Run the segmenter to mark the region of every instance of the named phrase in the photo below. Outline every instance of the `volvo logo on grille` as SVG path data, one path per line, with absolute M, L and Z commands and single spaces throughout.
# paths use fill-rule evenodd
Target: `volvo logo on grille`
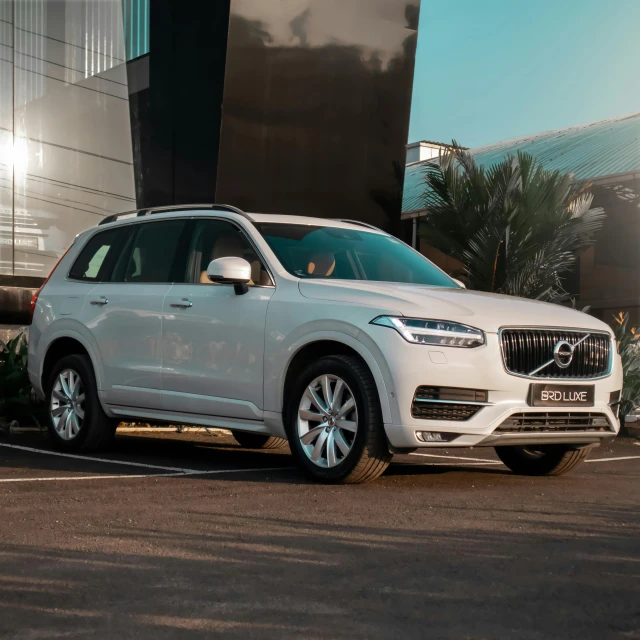
M 553 352 L 553 358 L 556 365 L 561 368 L 564 369 L 569 367 L 573 359 L 575 346 L 565 340 L 561 340 L 555 346 Z
M 574 357 L 576 347 L 589 338 L 591 334 L 586 334 L 573 343 L 566 340 L 561 340 L 557 342 L 553 349 L 552 359 L 551 359 L 527 374 L 530 376 L 534 376 L 542 371 L 554 363 L 561 369 L 567 369 L 571 364 Z

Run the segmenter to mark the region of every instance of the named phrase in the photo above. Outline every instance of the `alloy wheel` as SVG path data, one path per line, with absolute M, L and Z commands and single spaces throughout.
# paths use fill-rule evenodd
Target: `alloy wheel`
M 77 436 L 80 431 L 85 415 L 85 397 L 84 388 L 81 377 L 77 372 L 66 368 L 57 375 L 53 387 L 50 404 L 50 413 L 53 426 L 57 434 L 64 440 L 71 440 Z
M 308 386 L 303 395 L 299 405 L 297 425 L 299 439 L 303 450 L 309 459 L 316 465 L 323 468 L 333 468 L 344 460 L 352 449 L 358 429 L 358 416 L 355 398 L 346 382 L 337 376 L 325 374 L 314 379 Z

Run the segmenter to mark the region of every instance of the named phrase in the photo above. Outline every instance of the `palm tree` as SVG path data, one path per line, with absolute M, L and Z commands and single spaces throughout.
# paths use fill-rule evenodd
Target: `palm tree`
M 430 245 L 455 258 L 462 264 L 460 276 L 474 289 L 558 302 L 565 300 L 569 295 L 563 285 L 563 278 L 576 264 L 578 251 L 594 243 L 595 234 L 601 229 L 605 216 L 603 209 L 591 207 L 593 196 L 588 191 L 590 185 L 573 183 L 571 174 L 545 170 L 531 155 L 520 152 L 488 168 L 478 166 L 470 153 L 457 145 L 454 140 L 451 150 L 446 151 L 439 160 L 427 163 L 424 175 L 425 186 L 424 205 L 427 211 L 420 232 Z

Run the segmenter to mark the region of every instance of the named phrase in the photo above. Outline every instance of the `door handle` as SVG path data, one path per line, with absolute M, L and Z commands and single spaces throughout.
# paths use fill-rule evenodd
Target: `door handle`
M 91 306 L 92 305 L 96 305 L 101 306 L 105 305 L 109 302 L 107 298 L 103 296 L 99 297 L 101 298 L 94 299 L 90 301 Z
M 189 300 L 185 298 L 178 302 L 172 303 L 169 305 L 173 308 L 189 308 L 193 306 L 193 303 Z

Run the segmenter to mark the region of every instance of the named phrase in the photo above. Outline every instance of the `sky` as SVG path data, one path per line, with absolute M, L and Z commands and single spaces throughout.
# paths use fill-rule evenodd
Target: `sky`
M 429 140 L 450 143 L 453 138 L 461 145 L 472 148 L 512 138 L 640 111 L 640 0 L 422 0 L 409 141 Z

